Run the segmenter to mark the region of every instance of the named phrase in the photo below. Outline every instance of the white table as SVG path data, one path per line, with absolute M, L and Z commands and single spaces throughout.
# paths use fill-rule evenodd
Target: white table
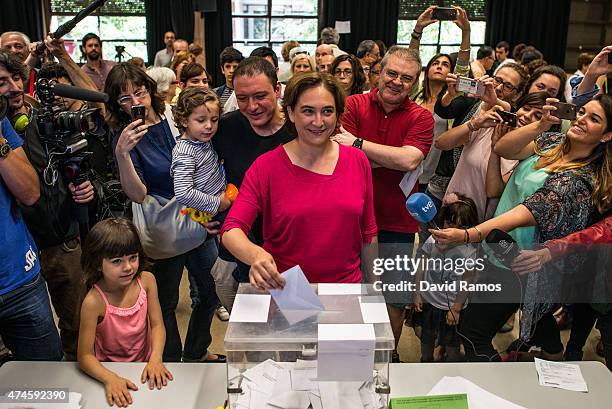
M 140 384 L 140 377 L 146 363 L 112 363 L 104 362 L 104 366 L 124 377 L 131 380 L 139 387 L 139 391 L 130 391 L 133 401 L 129 408 L 140 409 L 152 409 L 156 408 L 165 409 L 179 408 L 184 409 L 214 409 L 223 405 L 227 397 L 226 388 L 226 364 L 167 363 L 166 365 L 173 375 L 174 380 L 160 390 L 149 390 L 148 384 Z M 13 386 L 37 388 L 47 387 L 64 388 L 83 394 L 83 408 L 88 409 L 108 408 L 102 384 L 80 371 L 77 364 L 73 362 L 20 362 L 12 361 L 0 367 L 0 387 L 7 388 Z
M 447 363 L 421 364 L 417 363 L 391 364 L 390 373 L 391 397 L 424 395 L 444 376 L 462 376 L 492 393 L 530 409 L 551 408 L 605 409 L 612 406 L 612 374 L 601 362 L 579 362 L 589 390 L 587 394 L 539 386 L 534 363 Z M 226 366 L 221 364 L 167 364 L 175 379 L 161 390 L 150 391 L 147 385 L 140 385 L 139 380 L 144 363 L 104 363 L 108 368 L 133 381 L 139 385 L 139 390 L 132 393 L 134 403 L 129 408 L 150 408 L 215 409 L 223 404 L 226 398 Z M 103 386 L 79 371 L 77 364 L 66 362 L 9 362 L 0 368 L 0 387 L 6 388 L 12 386 L 38 388 L 45 387 L 68 388 L 83 395 L 85 409 L 106 408 Z
M 559 409 L 565 408 L 572 409 L 603 409 L 612 407 L 612 373 L 599 361 L 586 361 L 584 362 L 572 362 L 579 364 L 589 392 L 583 393 L 548 387 L 539 386 L 537 373 L 533 362 L 506 363 L 475 363 L 391 364 L 390 375 L 391 397 L 426 395 L 437 382 L 444 376 L 459 376 L 463 377 L 492 393 L 512 402 L 530 409 L 550 408 Z

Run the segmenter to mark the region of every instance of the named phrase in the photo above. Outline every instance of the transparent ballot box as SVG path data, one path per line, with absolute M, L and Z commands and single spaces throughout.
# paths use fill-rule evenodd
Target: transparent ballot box
M 366 284 L 311 284 L 324 309 L 320 311 L 306 308 L 280 309 L 272 297 L 267 301 L 265 293 L 243 283 L 239 288 L 225 338 L 227 361 L 228 404 L 231 409 L 322 408 L 327 409 L 340 408 L 387 409 L 390 390 L 389 379 L 389 365 L 394 344 L 394 340 L 382 294 Z M 259 310 L 259 318 L 245 318 L 237 311 L 244 311 L 242 300 L 259 300 L 249 305 Z M 236 307 L 239 297 L 241 308 Z

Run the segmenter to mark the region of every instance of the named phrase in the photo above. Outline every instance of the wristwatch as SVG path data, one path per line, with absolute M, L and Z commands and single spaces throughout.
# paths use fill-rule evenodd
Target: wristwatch
M 352 145 L 352 146 L 357 148 L 361 150 L 362 148 L 363 143 L 363 139 L 361 138 L 356 138 Z
M 11 151 L 12 150 L 6 139 L 2 137 L 0 137 L 0 158 L 2 159 L 7 157 Z

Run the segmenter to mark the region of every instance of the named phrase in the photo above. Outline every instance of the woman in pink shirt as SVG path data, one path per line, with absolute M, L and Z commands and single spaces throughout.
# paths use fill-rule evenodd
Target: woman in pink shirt
M 286 87 L 284 97 L 284 111 L 295 139 L 259 157 L 247 171 L 238 196 L 222 227 L 222 244 L 237 258 L 250 266 L 250 284 L 261 289 L 279 288 L 285 284 L 280 272 L 299 264 L 310 282 L 358 283 L 362 281 L 361 256 L 375 240 L 377 232 L 374 214 L 371 169 L 365 154 L 356 148 L 340 145 L 330 139 L 339 125 L 339 118 L 345 108 L 345 95 L 339 83 L 331 75 L 312 72 L 291 78 Z M 260 212 L 263 216 L 263 248 L 249 241 L 247 235 L 255 218 Z

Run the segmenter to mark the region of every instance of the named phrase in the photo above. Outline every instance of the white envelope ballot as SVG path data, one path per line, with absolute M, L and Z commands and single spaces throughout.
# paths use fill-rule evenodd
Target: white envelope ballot
M 325 310 L 314 290 L 310 285 L 303 272 L 298 265 L 282 273 L 286 282 L 285 287 L 281 290 L 268 290 L 281 311 L 286 310 Z

